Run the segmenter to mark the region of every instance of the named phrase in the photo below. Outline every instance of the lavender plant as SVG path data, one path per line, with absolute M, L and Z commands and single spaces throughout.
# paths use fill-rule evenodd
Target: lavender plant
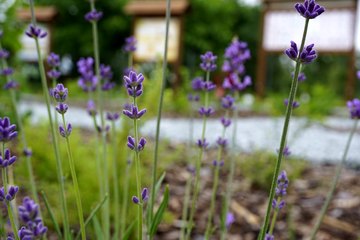
M 209 51 L 204 54 L 200 56 L 202 62 L 201 62 L 200 66 L 202 70 L 206 72 L 206 80 L 201 82 L 201 87 L 205 93 L 204 100 L 204 106 L 199 108 L 199 113 L 203 120 L 203 124 L 201 138 L 197 140 L 197 144 L 199 148 L 199 154 L 195 164 L 196 165 L 195 180 L 193 189 L 194 189 L 192 197 L 192 202 L 188 222 L 186 227 L 187 233 L 186 231 L 185 239 L 190 239 L 191 232 L 194 224 L 194 216 L 196 208 L 196 205 L 198 197 L 200 185 L 200 170 L 204 151 L 208 145 L 208 143 L 205 138 L 206 126 L 207 119 L 210 115 L 214 113 L 214 109 L 209 106 L 209 93 L 214 90 L 216 86 L 210 80 L 210 73 L 216 70 L 216 61 L 217 57 L 211 52 Z
M 68 94 L 68 89 L 63 86 L 63 84 L 57 84 L 57 86 L 50 91 L 50 94 L 55 100 L 58 104 L 56 107 L 56 111 L 61 115 L 62 123 L 59 127 L 59 132 L 62 137 L 65 138 L 68 157 L 71 174 L 76 198 L 76 203 L 77 207 L 82 239 L 85 240 L 86 238 L 85 226 L 84 222 L 82 206 L 79 187 L 75 167 L 75 165 L 71 148 L 69 136 L 70 136 L 72 129 L 71 123 L 66 124 L 65 115 L 68 109 L 68 105 L 65 102 L 67 98 Z
M 56 160 L 57 172 L 58 181 L 60 189 L 60 198 L 62 210 L 63 217 L 64 231 L 64 239 L 66 240 L 70 239 L 70 230 L 68 218 L 68 213 L 65 195 L 65 188 L 63 178 L 63 173 L 58 144 L 57 142 L 56 133 L 51 113 L 50 106 L 50 99 L 48 87 L 46 79 L 45 70 L 39 44 L 39 39 L 47 36 L 47 33 L 42 30 L 37 26 L 34 11 L 34 4 L 33 0 L 29 0 L 31 13 L 32 23 L 26 32 L 27 36 L 34 39 L 36 46 L 37 53 L 38 57 L 38 61 L 39 69 L 41 79 L 43 94 L 45 99 L 47 110 L 49 122 L 51 130 L 51 135 L 52 143 Z
M 347 141 L 345 147 L 341 161 L 338 163 L 335 174 L 332 181 L 330 188 L 325 201 L 318 216 L 314 226 L 310 235 L 310 239 L 312 240 L 316 239 L 316 235 L 328 208 L 332 199 L 338 182 L 341 174 L 342 169 L 347 158 L 347 155 L 353 138 L 354 134 L 356 131 L 360 117 L 360 99 L 356 98 L 352 100 L 347 102 L 347 106 L 350 114 L 350 117 L 355 120 Z
M 295 4 L 295 8 L 299 14 L 305 18 L 305 24 L 301 44 L 299 50 L 296 43 L 292 41 L 290 48 L 285 51 L 286 55 L 295 62 L 295 70 L 291 85 L 286 111 L 284 124 L 281 138 L 278 157 L 275 166 L 267 207 L 266 213 L 263 225 L 260 232 L 258 239 L 263 240 L 265 236 L 268 229 L 270 214 L 272 206 L 272 200 L 274 199 L 277 179 L 281 166 L 284 148 L 285 148 L 286 144 L 287 133 L 291 117 L 293 107 L 293 103 L 296 95 L 298 83 L 298 78 L 303 64 L 307 64 L 312 62 L 317 56 L 316 51 L 312 48 L 314 48 L 314 44 L 312 44 L 305 46 L 305 42 L 307 33 L 308 26 L 310 19 L 314 19 L 325 11 L 324 7 L 321 6 L 316 3 L 315 0 L 305 0 L 303 4 L 299 3 Z
M 134 203 L 138 204 L 138 217 L 137 221 L 138 229 L 138 239 L 142 239 L 143 223 L 143 203 L 145 199 L 141 189 L 141 171 L 140 156 L 140 152 L 144 149 L 146 142 L 145 138 L 139 138 L 138 127 L 137 121 L 146 113 L 146 109 L 139 110 L 137 104 L 137 97 L 141 96 L 143 92 L 143 86 L 144 76 L 133 71 L 130 71 L 129 75 L 124 77 L 125 86 L 127 90 L 128 95 L 133 98 L 133 102 L 129 109 L 124 109 L 123 114 L 133 120 L 134 130 L 134 137 L 128 136 L 127 146 L 134 151 L 134 157 L 136 176 L 136 185 L 137 195 L 132 198 Z M 146 192 L 147 195 L 147 189 Z
M 218 147 L 217 159 L 213 161 L 214 171 L 214 177 L 212 193 L 210 207 L 208 215 L 208 220 L 205 235 L 205 239 L 210 239 L 211 236 L 213 231 L 212 226 L 213 217 L 215 209 L 215 205 L 217 189 L 218 188 L 219 176 L 220 168 L 224 165 L 223 154 L 224 149 L 227 145 L 229 141 L 225 138 L 225 134 L 226 130 L 229 126 L 229 124 L 225 121 L 222 119 L 227 119 L 229 114 L 229 112 L 234 106 L 234 98 L 229 95 L 226 96 L 221 99 L 221 104 L 225 111 L 225 116 L 220 119 L 220 121 L 223 127 L 221 137 L 218 138 L 217 142 L 219 149 Z
M 6 147 L 6 143 L 12 141 L 16 136 L 17 138 L 18 132 L 14 130 L 16 129 L 16 125 L 11 123 L 9 117 L 0 118 L 0 138 L 1 148 L 0 165 L 1 169 L 2 181 L 3 186 L 0 189 L 0 201 L 5 203 L 11 226 L 12 230 L 15 235 L 15 239 L 19 240 L 19 237 L 16 235 L 17 231 L 17 226 L 15 220 L 14 214 L 10 202 L 14 200 L 17 193 L 19 189 L 18 186 L 13 186 L 8 184 L 9 180 L 8 179 L 8 168 L 17 160 L 16 156 L 12 156 L 10 150 Z

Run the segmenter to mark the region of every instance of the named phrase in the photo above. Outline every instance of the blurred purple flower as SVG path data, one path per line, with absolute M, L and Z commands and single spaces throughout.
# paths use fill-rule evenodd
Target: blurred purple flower
M 3 49 L 1 49 L 0 52 L 0 59 L 4 59 L 8 58 L 10 54 L 9 53 L 7 50 Z
M 114 113 L 107 112 L 106 115 L 106 119 L 110 121 L 115 121 L 119 119 L 120 115 L 120 114 L 116 112 Z
M 316 4 L 315 0 L 305 0 L 303 4 L 299 3 L 297 3 L 295 4 L 295 8 L 302 17 L 309 19 L 314 19 L 325 11 L 325 8 L 317 4 Z
M 1 74 L 1 75 L 5 76 L 9 76 L 13 74 L 14 70 L 12 69 L 14 68 L 9 67 L 2 69 Z
M 215 113 L 215 110 L 211 107 L 206 108 L 204 107 L 200 107 L 198 113 L 199 111 L 200 116 L 203 116 L 208 117 Z
M 47 36 L 47 32 L 46 32 L 42 30 L 38 27 L 35 26 L 31 24 L 28 29 L 25 33 L 28 37 L 33 38 L 45 38 Z
M 195 91 L 199 91 L 203 90 L 205 83 L 205 82 L 202 77 L 197 77 L 193 79 L 191 83 L 192 89 Z
M 9 149 L 5 149 L 4 155 L 3 157 L 0 153 L 0 167 L 5 168 L 13 164 L 16 160 L 17 159 L 16 156 L 11 156 L 10 150 Z
M 88 100 L 87 104 L 87 108 L 86 108 L 89 115 L 92 116 L 96 116 L 97 113 L 95 103 L 94 101 L 90 99 L 91 100 Z
M 53 69 L 47 72 L 47 76 L 50 78 L 57 79 L 61 76 L 61 72 L 55 69 Z
M 101 19 L 103 15 L 103 13 L 101 11 L 93 10 L 91 11 L 87 13 L 86 12 L 85 19 L 90 22 L 95 22 Z
M 356 98 L 352 100 L 347 102 L 347 106 L 350 112 L 350 114 L 351 118 L 358 119 L 360 119 L 360 100 Z
M 231 228 L 229 227 L 234 223 L 236 219 L 235 220 L 235 215 L 233 213 L 229 212 L 228 212 L 226 216 L 226 220 L 225 224 L 227 228 Z
M 202 62 L 201 62 L 200 66 L 204 71 L 211 72 L 217 69 L 215 68 L 217 67 L 215 62 L 217 58 L 211 51 L 209 51 L 204 54 L 200 56 Z
M 60 59 L 59 55 L 55 54 L 56 53 L 51 52 L 47 58 L 47 62 L 49 66 L 55 68 L 55 67 L 59 67 L 60 65 Z
M 12 89 L 16 89 L 20 87 L 18 86 L 20 86 L 18 82 L 14 80 L 12 80 L 8 81 L 4 86 L 4 89 L 7 90 Z
M 123 110 L 123 114 L 127 116 L 132 119 L 138 119 L 142 117 L 146 112 L 146 109 L 143 109 L 139 111 L 138 110 L 137 106 L 133 105 L 132 104 L 129 110 L 125 109 Z
M 228 95 L 226 96 L 221 99 L 221 104 L 223 108 L 228 109 L 232 109 L 235 101 L 233 97 L 230 95 Z
M 125 52 L 132 52 L 136 51 L 136 44 L 137 42 L 135 37 L 133 36 L 131 36 L 125 39 L 125 44 L 124 48 L 123 48 Z
M 54 88 L 50 90 L 50 95 L 58 102 L 64 102 L 66 99 L 68 95 L 68 89 L 64 87 L 64 85 L 60 83 L 61 84 L 56 84 L 58 85 Z
M 16 125 L 10 123 L 10 119 L 7 117 L 3 117 L 5 118 L 0 118 L 0 142 L 7 142 L 13 139 L 17 136 L 18 132 L 16 130 L 15 132 L 16 126 Z

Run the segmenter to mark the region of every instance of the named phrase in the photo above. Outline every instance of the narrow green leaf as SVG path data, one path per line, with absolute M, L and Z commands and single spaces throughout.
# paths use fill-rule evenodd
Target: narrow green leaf
M 96 214 L 106 201 L 108 197 L 107 193 L 104 198 L 103 197 L 102 201 L 97 204 L 90 214 L 86 220 L 84 224 L 85 224 L 85 229 L 89 223 Z M 79 239 L 80 238 L 80 234 L 81 234 L 79 231 L 75 239 Z
M 168 184 L 165 188 L 165 190 L 163 200 L 160 205 L 159 208 L 156 213 L 151 224 L 151 227 L 149 233 L 151 237 L 154 236 L 161 221 L 163 217 L 163 215 L 168 205 L 169 199 L 169 189 Z
M 96 218 L 96 214 L 92 219 L 93 221 L 91 222 L 93 222 L 96 238 L 97 239 L 103 239 L 103 234 L 100 223 L 97 217 Z
M 44 191 L 43 190 L 40 192 L 43 199 L 48 212 L 55 228 L 55 230 L 57 234 L 59 239 L 62 239 L 62 234 L 58 224 L 56 220 L 53 212 L 49 203 L 46 195 Z
M 162 183 L 165 177 L 166 173 L 167 172 L 163 172 L 163 173 L 157 181 L 155 185 L 155 189 L 153 193 L 150 194 L 154 194 L 156 197 L 158 193 Z M 151 211 L 151 207 L 149 207 L 155 203 L 151 203 L 153 204 L 148 204 L 146 209 L 147 213 L 146 215 L 148 216 L 147 219 L 147 226 L 149 230 L 151 227 L 151 225 L 152 219 L 149 218 L 153 215 L 148 213 L 150 212 L 148 211 Z
M 122 240 L 128 240 L 132 232 L 135 225 L 136 225 L 137 219 L 135 219 L 129 226 L 123 235 L 123 236 Z

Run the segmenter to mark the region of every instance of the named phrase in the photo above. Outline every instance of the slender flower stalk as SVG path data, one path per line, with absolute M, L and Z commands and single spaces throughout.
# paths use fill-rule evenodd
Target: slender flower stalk
M 358 123 L 360 116 L 360 100 L 356 99 L 352 100 L 354 101 L 349 101 L 348 104 L 349 110 L 350 108 L 352 118 L 355 118 L 354 124 L 349 135 L 343 154 L 341 161 L 339 162 L 333 179 L 327 197 L 314 226 L 311 233 L 310 238 L 312 240 L 316 239 L 316 235 L 319 229 L 328 208 L 332 199 L 338 182 L 345 162 L 347 158 L 347 156 L 354 134 L 356 131 L 358 124 Z
M 313 44 L 308 46 L 305 49 L 305 41 L 307 33 L 308 28 L 309 20 L 319 15 L 325 11 L 325 9 L 315 3 L 315 0 L 305 0 L 303 5 L 298 3 L 294 6 L 297 10 L 305 19 L 305 24 L 303 32 L 302 39 L 299 52 L 295 43 L 291 41 L 291 48 L 287 49 L 285 52 L 288 56 L 296 62 L 294 75 L 292 80 L 285 117 L 283 129 L 280 144 L 278 156 L 275 166 L 271 187 L 269 195 L 266 213 L 263 225 L 260 232 L 258 239 L 263 240 L 265 236 L 268 229 L 270 214 L 272 206 L 272 200 L 274 200 L 277 177 L 279 174 L 285 146 L 286 148 L 286 143 L 287 133 L 290 121 L 293 108 L 293 104 L 296 94 L 298 83 L 298 77 L 301 71 L 301 65 L 305 63 L 309 63 L 314 60 L 316 56 L 315 52 L 316 51 L 312 50 Z M 310 13 L 311 17 L 308 16 Z
M 166 21 L 165 38 L 164 53 L 162 71 L 162 83 L 160 93 L 157 117 L 156 128 L 155 143 L 154 156 L 152 170 L 152 186 L 151 184 L 152 193 L 150 197 L 149 206 L 150 209 L 149 214 L 149 224 L 153 221 L 153 210 L 155 199 L 155 191 L 154 191 L 157 180 L 157 169 L 158 157 L 159 145 L 160 129 L 160 125 L 162 113 L 164 93 L 166 82 L 167 57 L 168 49 L 169 28 L 171 15 L 171 0 L 166 0 Z M 154 238 L 150 235 L 150 239 Z
M 205 137 L 207 119 L 209 115 L 213 113 L 212 107 L 209 107 L 209 92 L 215 88 L 215 85 L 210 82 L 210 72 L 214 71 L 216 68 L 215 60 L 216 62 L 217 57 L 210 52 L 207 52 L 203 55 L 201 55 L 202 62 L 200 66 L 206 73 L 206 81 L 202 83 L 202 87 L 205 91 L 204 106 L 199 109 L 199 112 L 203 119 L 203 124 L 201 137 L 198 141 L 199 150 L 199 154 L 196 163 L 196 167 L 194 187 L 194 192 L 193 192 L 189 218 L 187 225 L 187 230 L 185 239 L 190 239 L 192 229 L 194 225 L 194 218 L 196 207 L 196 203 L 198 199 L 198 196 L 200 188 L 200 172 L 201 164 L 203 157 L 204 151 L 208 144 L 207 143 Z
M 79 220 L 82 238 L 84 240 L 86 239 L 85 227 L 82 207 L 80 193 L 75 167 L 75 165 L 71 149 L 70 141 L 69 137 L 72 131 L 72 127 L 70 123 L 66 124 L 65 118 L 65 114 L 68 109 L 68 105 L 64 103 L 68 95 L 68 89 L 63 86 L 63 84 L 58 84 L 55 88 L 51 89 L 50 94 L 55 100 L 58 104 L 55 109 L 61 115 L 62 121 L 62 126 L 59 126 L 59 132 L 62 137 L 65 138 L 67 151 L 72 179 L 74 188 Z
M 68 212 L 66 203 L 65 192 L 65 187 L 63 179 L 63 173 L 61 161 L 60 157 L 60 153 L 57 141 L 55 128 L 54 125 L 51 113 L 50 104 L 50 98 L 48 92 L 48 87 L 45 74 L 45 70 L 41 53 L 38 37 L 44 36 L 44 34 L 32 35 L 35 41 L 37 51 L 39 68 L 42 86 L 44 96 L 46 104 L 49 122 L 51 130 L 51 136 L 56 160 L 57 172 L 58 181 L 60 186 L 60 198 L 62 209 L 64 228 L 64 236 L 66 240 L 70 239 L 70 230 L 68 218 Z M 33 0 L 30 0 L 30 5 L 32 20 L 32 27 L 37 29 L 34 11 L 34 5 Z

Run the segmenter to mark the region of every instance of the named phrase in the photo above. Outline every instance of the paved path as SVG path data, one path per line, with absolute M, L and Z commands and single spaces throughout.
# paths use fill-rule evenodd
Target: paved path
M 291 152 L 295 156 L 301 157 L 314 162 L 337 162 L 341 158 L 349 133 L 354 121 L 346 118 L 329 118 L 322 122 L 310 121 L 304 118 L 293 118 L 290 125 L 289 134 L 289 144 Z M 237 137 L 238 149 L 242 151 L 249 152 L 256 150 L 265 150 L 275 152 L 279 145 L 281 132 L 283 124 L 283 118 L 249 117 L 251 118 L 243 118 L 238 121 Z M 177 142 L 187 142 L 190 138 L 189 130 L 190 126 L 190 119 L 163 119 L 161 125 L 161 137 Z M 20 112 L 32 111 L 31 124 L 37 124 L 48 118 L 44 104 L 33 102 L 22 102 L 20 105 Z M 84 109 L 72 107 L 67 114 L 67 120 L 75 126 L 79 126 L 89 128 L 93 127 L 92 122 Z M 222 127 L 219 121 L 215 119 L 209 119 L 207 127 L 206 138 L 210 143 L 214 144 L 219 135 Z M 353 139 L 348 156 L 348 162 L 360 164 L 360 132 L 357 132 Z M 156 120 L 154 119 L 145 123 L 141 129 L 142 134 L 147 136 L 154 137 L 155 135 Z M 193 136 L 195 140 L 201 136 L 202 120 L 194 120 Z M 231 140 L 232 127 L 227 130 L 227 137 Z

